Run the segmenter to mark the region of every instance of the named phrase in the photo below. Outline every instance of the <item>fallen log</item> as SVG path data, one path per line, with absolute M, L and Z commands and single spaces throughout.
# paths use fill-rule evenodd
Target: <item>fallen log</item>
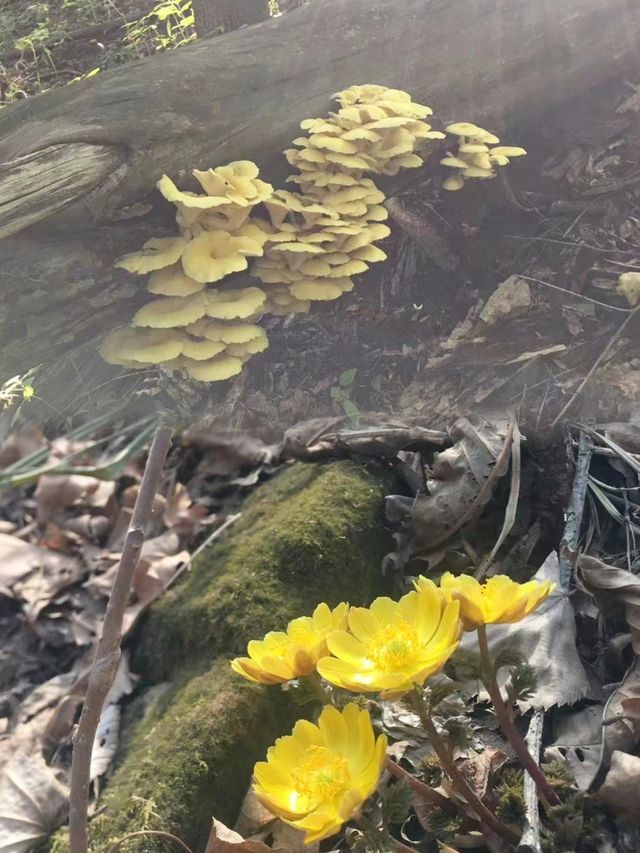
M 66 204 L 75 206 L 91 193 L 89 218 L 101 223 L 120 207 L 140 201 L 164 171 L 178 177 L 191 169 L 243 158 L 258 161 L 266 173 L 281 174 L 281 153 L 295 134 L 301 118 L 327 113 L 331 93 L 356 82 L 377 82 L 410 90 L 414 99 L 432 105 L 441 119 L 487 120 L 497 130 L 518 122 L 534 122 L 541 114 L 639 66 L 640 7 L 626 0 L 569 0 L 551 5 L 544 0 L 322 0 L 282 17 L 98 75 L 94 78 L 12 105 L 0 113 L 0 234 L 7 235 L 59 211 L 60 196 L 48 203 L 49 189 L 45 179 L 41 190 L 16 198 L 15 176 L 31 164 L 31 183 L 48 174 L 47 156 L 60 161 L 63 147 L 81 144 L 110 151 L 110 173 L 104 176 L 106 153 L 89 159 L 78 180 L 69 162 Z M 87 223 L 87 208 L 82 209 L 82 223 Z M 96 180 L 89 190 L 89 171 Z M 24 161 L 36 151 L 37 159 Z
M 322 0 L 278 18 L 111 71 L 0 110 L 0 235 L 0 286 L 3 298 L 0 314 L 0 378 L 10 376 L 45 361 L 54 375 L 46 380 L 50 394 L 75 394 L 68 379 L 74 364 L 86 364 L 103 332 L 128 319 L 144 296 L 141 285 L 113 267 L 113 259 L 151 237 L 173 229 L 171 212 L 153 188 L 162 172 L 182 183 L 191 169 L 246 158 L 258 161 L 266 178 L 279 183 L 287 173 L 282 151 L 296 134 L 300 119 L 328 112 L 331 93 L 356 82 L 377 82 L 409 90 L 415 100 L 432 105 L 439 120 L 466 119 L 482 122 L 498 133 L 515 125 L 532 128 L 544 117 L 622 76 L 632 79 L 640 70 L 637 49 L 640 38 L 640 6 L 625 0 L 565 0 L 561 5 L 536 0 Z M 110 370 L 92 376 L 97 384 L 114 373 Z M 62 368 L 55 368 L 61 356 L 68 357 Z

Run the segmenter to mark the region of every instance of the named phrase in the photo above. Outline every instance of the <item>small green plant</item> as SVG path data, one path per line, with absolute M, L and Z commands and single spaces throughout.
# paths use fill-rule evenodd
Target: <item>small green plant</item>
M 355 426 L 359 418 L 360 412 L 358 407 L 351 397 L 356 376 L 358 372 L 356 368 L 352 368 L 341 373 L 338 379 L 338 384 L 334 386 L 330 389 L 331 398 L 340 406 Z
M 196 39 L 195 22 L 191 0 L 161 0 L 152 10 L 137 21 L 127 24 L 126 29 L 125 44 L 138 51 L 140 55 L 179 47 Z

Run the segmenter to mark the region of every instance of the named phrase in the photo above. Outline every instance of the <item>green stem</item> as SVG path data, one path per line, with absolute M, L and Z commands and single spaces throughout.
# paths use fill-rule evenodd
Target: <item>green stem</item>
M 386 769 L 394 776 L 399 779 L 404 779 L 421 799 L 428 802 L 449 813 L 456 814 L 457 810 L 451 799 L 445 796 L 406 770 L 389 756 L 386 757 Z
M 334 700 L 332 695 L 324 686 L 321 678 L 317 672 L 314 672 L 306 677 L 309 684 L 314 694 L 320 701 L 324 705 L 335 705 Z
M 482 680 L 493 705 L 499 722 L 503 732 L 523 766 L 532 778 L 541 796 L 551 805 L 559 805 L 561 801 L 558 795 L 549 782 L 529 751 L 525 742 L 514 723 L 510 709 L 503 699 L 497 680 L 488 645 L 485 625 L 480 625 L 477 630 L 477 634 L 482 666 Z
M 456 792 L 461 795 L 479 819 L 483 823 L 499 836 L 512 844 L 519 842 L 519 836 L 502 823 L 481 801 L 457 767 L 445 743 L 439 734 L 433 721 L 429 710 L 424 701 L 421 691 L 417 687 L 413 695 L 413 706 L 420 718 L 423 727 L 438 758 L 443 769 L 448 776 Z

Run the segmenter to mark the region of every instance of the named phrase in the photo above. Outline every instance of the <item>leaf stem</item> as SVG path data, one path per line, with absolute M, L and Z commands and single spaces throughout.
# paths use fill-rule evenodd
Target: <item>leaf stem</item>
M 414 709 L 419 716 L 423 727 L 438 758 L 443 769 L 448 776 L 455 790 L 462 796 L 481 822 L 502 838 L 512 844 L 517 843 L 519 839 L 517 835 L 500 821 L 481 801 L 457 767 L 445 743 L 438 732 L 420 690 L 417 687 L 411 696 Z
M 504 734 L 511 745 L 520 761 L 525 769 L 533 779 L 540 794 L 549 805 L 559 805 L 561 801 L 558 795 L 549 782 L 529 751 L 513 720 L 511 711 L 502 696 L 497 680 L 488 645 L 485 625 L 480 625 L 477 630 L 477 634 L 482 666 L 481 676 L 495 710 L 499 722 Z

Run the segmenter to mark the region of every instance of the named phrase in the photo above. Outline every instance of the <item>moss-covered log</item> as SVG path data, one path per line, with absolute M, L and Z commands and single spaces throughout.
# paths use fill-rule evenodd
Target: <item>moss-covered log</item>
M 380 469 L 342 462 L 326 465 L 293 465 L 256 490 L 244 507 L 242 517 L 226 535 L 199 559 L 189 575 L 154 606 L 133 648 L 134 669 L 143 673 L 145 680 L 168 682 L 169 688 L 155 699 L 146 715 L 125 731 L 124 754 L 101 802 L 105 809 L 91 824 L 91 853 L 104 853 L 118 836 L 140 829 L 161 829 L 179 835 L 196 851 L 203 849 L 212 815 L 233 823 L 248 786 L 252 767 L 275 737 L 289 729 L 295 714 L 301 714 L 278 688 L 252 687 L 230 672 L 228 659 L 244 652 L 247 640 L 286 626 L 288 619 L 310 613 L 319 601 L 365 603 L 384 589 L 379 563 L 391 544 L 383 523 L 383 497 L 392 487 L 392 477 Z M 127 851 L 154 853 L 164 850 L 161 843 L 148 838 L 129 842 Z M 55 853 L 67 851 L 63 833 L 54 844 Z

